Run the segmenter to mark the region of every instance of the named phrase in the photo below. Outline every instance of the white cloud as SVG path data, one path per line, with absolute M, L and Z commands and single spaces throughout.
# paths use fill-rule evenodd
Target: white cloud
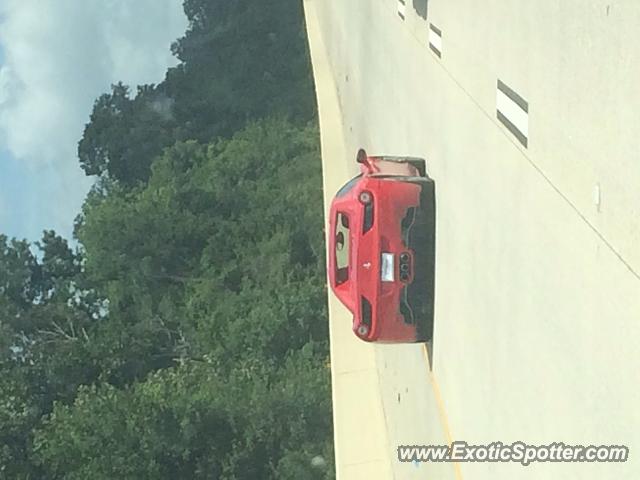
M 55 176 L 47 185 L 34 185 L 34 191 L 57 192 L 55 202 L 37 202 L 45 211 L 35 216 L 36 222 L 42 222 L 38 229 L 54 228 L 68 232 L 89 184 L 78 165 L 76 147 L 89 116 L 94 100 L 118 81 L 131 85 L 161 82 L 168 67 L 176 62 L 169 52 L 170 43 L 184 33 L 187 21 L 183 13 L 181 0 L 27 0 L 0 0 L 0 46 L 5 58 L 0 69 L 0 147 L 9 151 L 15 160 L 26 163 L 32 171 L 45 169 Z

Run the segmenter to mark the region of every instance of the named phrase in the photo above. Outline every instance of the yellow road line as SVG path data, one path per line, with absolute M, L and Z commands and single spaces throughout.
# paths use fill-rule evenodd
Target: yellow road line
M 431 385 L 433 389 L 440 418 L 445 433 L 446 439 L 450 446 L 453 442 L 453 438 L 450 426 L 444 405 L 444 402 L 442 398 L 440 388 L 433 372 L 430 369 L 428 373 Z M 460 465 L 458 462 L 452 462 L 456 477 L 457 480 L 462 480 L 462 475 Z M 429 354 L 426 345 L 423 345 L 423 350 L 428 367 L 429 364 Z

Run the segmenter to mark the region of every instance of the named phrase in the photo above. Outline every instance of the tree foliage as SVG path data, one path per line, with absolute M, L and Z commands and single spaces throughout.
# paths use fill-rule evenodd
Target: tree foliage
M 130 187 L 148 178 L 149 169 L 154 157 L 171 144 L 176 126 L 171 112 L 173 100 L 165 96 L 161 89 L 151 85 L 138 87 L 137 95 L 132 99 L 127 86 L 120 83 L 112 86 L 111 93 L 101 95 L 94 104 L 93 111 L 78 147 L 78 155 L 81 166 L 88 175 L 108 176 Z
M 329 453 L 317 449 L 319 445 L 327 446 L 324 436 L 330 419 L 313 415 L 315 409 L 328 409 L 328 388 L 303 350 L 290 356 L 282 369 L 275 370 L 260 364 L 251 369 L 236 369 L 230 374 L 222 376 L 210 362 L 191 362 L 154 373 L 145 381 L 123 390 L 107 385 L 82 389 L 73 405 L 58 406 L 36 435 L 35 448 L 40 460 L 52 476 L 73 479 L 94 479 L 183 478 L 187 479 L 291 478 L 291 468 L 303 469 L 306 479 L 325 478 L 325 473 L 310 466 L 309 456 Z M 293 468 L 288 461 L 291 452 L 306 454 Z M 324 404 L 317 404 L 318 393 L 325 399 Z
M 76 247 L 49 230 L 34 244 L 0 235 L 0 479 L 192 479 L 329 479 L 333 468 L 312 465 L 311 459 L 320 456 L 332 465 L 331 424 L 319 146 L 300 3 L 281 0 L 253 1 L 185 0 L 189 29 L 172 47 L 180 62 L 159 85 L 138 86 L 135 95 L 121 82 L 97 99 L 77 151 L 82 168 L 98 179 L 76 221 Z
M 282 0 L 236 0 L 232 2 L 219 0 L 185 0 L 184 7 L 189 23 L 187 33 L 173 44 L 172 51 L 180 61 L 178 65 L 169 69 L 164 81 L 157 85 L 139 86 L 135 96 L 131 96 L 129 88 L 121 83 L 114 85 L 110 93 L 99 96 L 78 147 L 79 162 L 87 174 L 107 177 L 129 187 L 148 180 L 152 160 L 166 147 L 177 141 L 194 140 L 205 142 L 222 137 L 229 137 L 251 122 L 273 116 L 284 116 L 296 122 L 306 123 L 314 117 L 314 104 L 310 66 L 303 21 L 302 3 Z

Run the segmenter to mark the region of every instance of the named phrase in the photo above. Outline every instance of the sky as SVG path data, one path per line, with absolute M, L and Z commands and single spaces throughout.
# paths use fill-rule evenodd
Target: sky
M 74 218 L 80 211 L 83 200 L 92 182 L 79 167 L 76 150 L 96 98 L 110 89 L 110 85 L 121 81 L 131 86 L 162 81 L 168 67 L 177 64 L 170 52 L 170 43 L 182 36 L 187 26 L 181 0 L 6 0 L 0 0 L 0 233 L 13 237 L 35 241 L 41 238 L 43 230 L 52 229 L 71 239 Z

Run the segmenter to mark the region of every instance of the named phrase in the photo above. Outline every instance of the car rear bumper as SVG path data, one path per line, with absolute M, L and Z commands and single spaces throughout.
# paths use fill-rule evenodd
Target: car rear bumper
M 410 309 L 412 317 L 404 316 L 404 321 L 416 326 L 416 341 L 427 341 L 433 339 L 434 313 L 435 283 L 435 186 L 432 180 L 424 183 L 421 195 L 421 203 L 420 208 L 416 210 L 414 222 L 408 234 L 408 246 L 413 255 L 413 264 L 414 274 L 413 281 L 404 288 L 401 297 L 406 306 Z
M 374 341 L 382 343 L 417 342 L 429 341 L 433 338 L 434 312 L 435 276 L 435 188 L 433 180 L 427 179 L 420 182 L 421 188 L 419 204 L 406 209 L 401 225 L 402 247 L 397 250 L 411 252 L 413 278 L 409 284 L 400 284 L 383 294 L 379 311 L 377 335 Z

